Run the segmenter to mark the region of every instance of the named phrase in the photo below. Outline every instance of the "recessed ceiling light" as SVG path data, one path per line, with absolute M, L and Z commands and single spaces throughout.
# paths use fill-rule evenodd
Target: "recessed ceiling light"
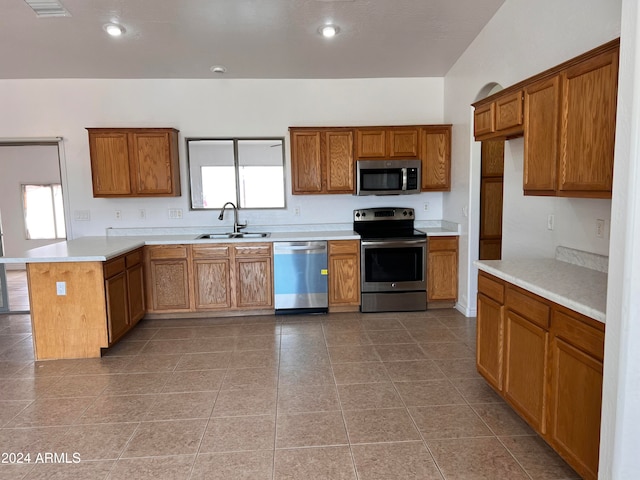
M 103 26 L 103 29 L 110 35 L 115 37 L 120 36 L 126 32 L 125 28 L 120 25 L 113 23 L 108 23 Z
M 213 73 L 222 74 L 226 73 L 227 69 L 225 66 L 221 65 L 215 65 L 210 68 L 210 69 Z
M 333 37 L 338 34 L 340 30 L 338 26 L 331 24 L 327 24 L 329 25 L 324 25 L 320 27 L 318 31 L 320 34 L 326 38 L 329 38 Z

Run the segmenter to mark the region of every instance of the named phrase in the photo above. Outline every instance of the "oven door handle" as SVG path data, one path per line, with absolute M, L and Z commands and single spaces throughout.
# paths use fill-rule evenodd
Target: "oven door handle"
M 399 246 L 408 246 L 415 245 L 422 246 L 426 245 L 426 238 L 421 239 L 411 240 L 362 240 L 361 243 L 363 247 L 376 246 L 390 247 Z

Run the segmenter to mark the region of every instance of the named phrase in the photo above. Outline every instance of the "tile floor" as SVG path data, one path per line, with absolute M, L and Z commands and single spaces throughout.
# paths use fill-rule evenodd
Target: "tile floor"
M 33 362 L 29 315 L 0 315 L 0 449 L 6 462 L 10 453 L 31 453 L 31 464 L 0 463 L 0 479 L 190 479 L 303 480 L 506 479 L 571 479 L 580 478 L 501 401 L 476 373 L 474 359 L 475 322 L 452 310 L 399 314 L 335 314 L 322 316 L 244 317 L 227 319 L 145 320 L 100 359 Z

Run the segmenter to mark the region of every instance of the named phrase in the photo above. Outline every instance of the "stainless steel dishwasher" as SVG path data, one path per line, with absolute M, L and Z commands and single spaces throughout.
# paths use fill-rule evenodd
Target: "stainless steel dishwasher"
M 290 242 L 274 242 L 274 276 L 275 314 L 318 313 L 328 313 L 327 251 L 327 241 L 292 241 Z

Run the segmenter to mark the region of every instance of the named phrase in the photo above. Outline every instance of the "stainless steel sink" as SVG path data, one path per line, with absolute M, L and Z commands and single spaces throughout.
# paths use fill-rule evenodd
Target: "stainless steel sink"
M 270 233 L 260 232 L 242 232 L 234 233 L 219 233 L 205 234 L 201 235 L 196 239 L 231 239 L 254 238 L 262 238 L 269 237 Z

